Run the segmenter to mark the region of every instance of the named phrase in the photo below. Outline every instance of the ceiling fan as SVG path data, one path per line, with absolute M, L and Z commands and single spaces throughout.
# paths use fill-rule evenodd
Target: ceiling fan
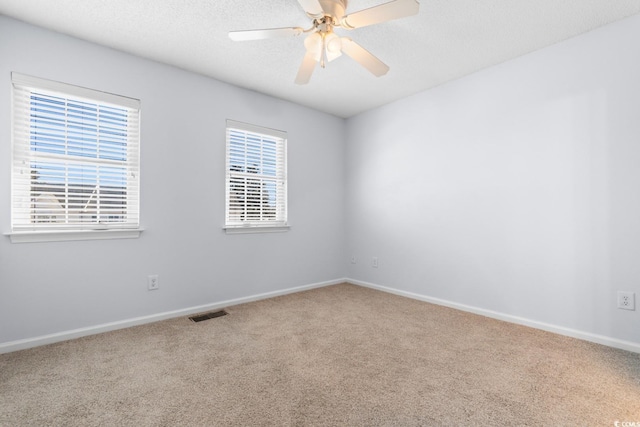
M 312 26 L 307 29 L 296 27 L 235 31 L 229 32 L 229 37 L 235 41 L 243 41 L 295 36 L 309 33 L 304 42 L 306 53 L 296 76 L 295 83 L 300 84 L 308 83 L 317 63 L 323 68 L 331 61 L 339 57 L 343 53 L 355 60 L 377 77 L 388 73 L 389 67 L 361 46 L 348 37 L 340 37 L 333 32 L 334 27 L 339 27 L 350 30 L 418 14 L 419 4 L 417 0 L 396 0 L 346 15 L 347 0 L 297 0 L 312 21 Z

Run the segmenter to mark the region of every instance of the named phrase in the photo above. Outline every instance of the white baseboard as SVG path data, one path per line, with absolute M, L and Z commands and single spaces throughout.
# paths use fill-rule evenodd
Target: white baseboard
M 21 350 L 68 340 L 90 335 L 112 331 L 125 328 L 159 321 L 206 311 L 216 310 L 241 304 L 279 296 L 342 283 L 347 282 L 346 278 L 322 282 L 265 293 L 229 300 L 222 301 L 198 306 L 129 319 L 88 327 L 31 338 L 1 343 L 0 344 L 0 354 Z
M 348 283 L 374 289 L 389 293 L 414 299 L 442 306 L 444 306 L 512 323 L 530 327 L 570 337 L 579 339 L 633 352 L 640 353 L 640 343 L 621 340 L 614 338 L 572 329 L 502 313 L 432 297 L 378 285 L 362 281 L 351 279 L 344 279 Z
M 640 343 L 631 342 L 554 325 L 458 303 L 361 281 L 353 279 L 343 278 L 334 280 L 322 282 L 218 302 L 114 322 L 15 341 L 0 343 L 0 354 L 26 349 L 96 334 L 188 315 L 200 312 L 216 310 L 241 304 L 341 283 L 348 283 L 451 308 L 542 330 L 633 352 L 640 353 Z

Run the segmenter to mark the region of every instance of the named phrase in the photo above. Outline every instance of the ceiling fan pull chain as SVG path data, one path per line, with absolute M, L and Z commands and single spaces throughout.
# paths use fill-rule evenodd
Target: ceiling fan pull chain
M 322 68 L 325 68 L 327 60 L 326 38 L 326 34 L 325 33 L 321 33 L 322 37 L 322 43 L 321 60 L 320 64 Z

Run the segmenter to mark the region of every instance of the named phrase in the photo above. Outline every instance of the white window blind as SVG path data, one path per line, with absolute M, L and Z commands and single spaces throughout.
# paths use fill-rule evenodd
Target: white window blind
M 140 101 L 134 99 L 38 78 L 12 73 L 13 93 L 12 201 L 12 231 L 82 230 L 135 228 L 139 227 L 139 147 Z
M 282 227 L 287 225 L 287 189 L 286 166 L 286 148 L 287 136 L 286 132 L 265 128 L 244 123 L 227 120 L 226 151 L 226 227 Z

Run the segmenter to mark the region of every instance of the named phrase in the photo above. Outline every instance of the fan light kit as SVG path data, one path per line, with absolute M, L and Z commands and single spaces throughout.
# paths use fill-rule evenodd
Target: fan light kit
M 229 37 L 235 41 L 244 41 L 295 36 L 310 33 L 304 40 L 306 52 L 294 83 L 307 85 L 317 64 L 324 68 L 326 64 L 339 57 L 344 53 L 359 63 L 373 74 L 379 77 L 386 74 L 390 70 L 388 66 L 349 37 L 340 37 L 333 31 L 335 27 L 339 27 L 350 30 L 418 14 L 419 4 L 417 0 L 396 0 L 377 6 L 346 15 L 347 0 L 297 0 L 314 24 L 308 29 L 292 27 L 255 30 L 233 31 L 229 32 Z

